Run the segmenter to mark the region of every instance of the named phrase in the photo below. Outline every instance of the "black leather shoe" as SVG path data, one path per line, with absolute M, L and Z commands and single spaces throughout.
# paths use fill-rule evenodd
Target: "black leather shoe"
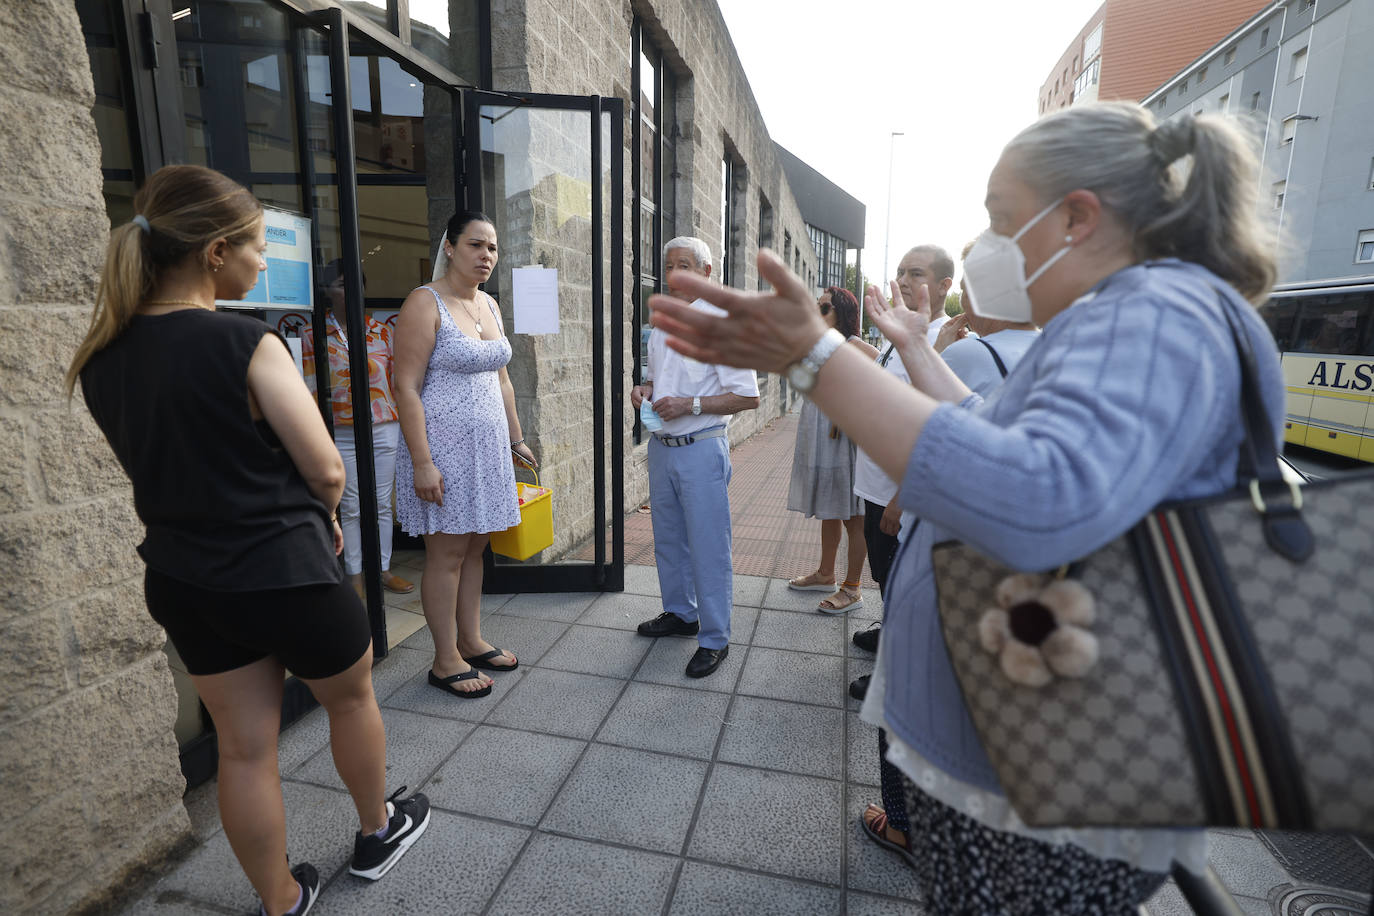
M 868 628 L 854 633 L 852 637 L 853 644 L 859 648 L 871 652 L 876 652 L 880 636 L 881 628 L 881 623 L 875 623 Z
M 689 636 L 697 636 L 699 629 L 699 623 L 685 621 L 677 615 L 670 612 L 664 612 L 658 616 L 637 626 L 637 631 L 640 635 L 655 637 L 674 635 Z
M 855 679 L 849 686 L 849 693 L 852 698 L 861 701 L 865 699 L 871 679 L 871 675 L 864 675 Z
M 728 655 L 728 645 L 719 649 L 698 648 L 686 667 L 685 671 L 686 677 L 699 678 L 707 676 L 714 672 Z

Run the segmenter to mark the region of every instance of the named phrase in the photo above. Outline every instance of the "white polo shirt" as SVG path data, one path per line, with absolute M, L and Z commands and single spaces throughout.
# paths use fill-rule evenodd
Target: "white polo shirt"
M 665 397 L 708 397 L 727 393 L 756 398 L 759 394 L 755 371 L 704 363 L 689 358 L 666 346 L 667 335 L 655 327 L 648 336 L 646 381 L 653 381 L 653 402 Z M 665 420 L 659 434 L 674 436 L 688 435 L 707 428 L 729 424 L 729 416 L 703 413 L 697 417 L 689 413 L 672 420 Z M 692 307 L 710 314 L 721 315 L 727 314 L 702 298 L 691 303 Z
M 880 506 L 888 505 L 896 494 L 899 485 L 886 475 L 862 449 L 857 449 L 853 492 L 859 497 Z M 910 384 L 910 378 L 900 356 L 894 348 L 885 348 L 879 362 L 887 372 L 906 384 Z M 933 347 L 942 326 L 950 320 L 949 316 L 942 313 L 939 317 L 931 321 L 928 330 L 928 340 Z
M 952 319 L 941 308 L 939 316 L 931 320 L 928 327 L 928 340 L 932 347 L 935 345 L 942 327 Z
M 891 502 L 899 485 L 886 475 L 881 469 L 861 448 L 856 451 L 855 471 L 853 489 L 855 495 L 876 505 L 885 506 Z M 885 371 L 897 378 L 904 384 L 910 384 L 909 376 L 902 360 L 895 348 L 885 349 L 884 355 L 880 355 L 879 361 Z

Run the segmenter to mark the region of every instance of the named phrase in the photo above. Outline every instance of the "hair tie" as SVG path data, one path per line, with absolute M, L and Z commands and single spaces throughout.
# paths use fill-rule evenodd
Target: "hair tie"
M 131 221 L 132 223 L 140 228 L 145 235 L 151 235 L 151 227 L 149 222 L 145 216 L 138 214 L 133 217 Z
M 1196 144 L 1195 119 L 1191 115 L 1182 118 L 1161 123 L 1152 130 L 1148 137 L 1148 142 L 1153 157 L 1161 167 L 1166 168 L 1175 161 L 1193 152 Z

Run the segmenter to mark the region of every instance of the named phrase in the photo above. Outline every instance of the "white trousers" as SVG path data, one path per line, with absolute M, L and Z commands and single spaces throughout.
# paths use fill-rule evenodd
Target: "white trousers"
M 376 478 L 381 568 L 384 572 L 390 568 L 393 530 L 393 497 L 396 458 L 400 429 L 399 421 L 372 425 L 373 450 Z M 339 508 L 340 521 L 344 539 L 344 562 L 346 574 L 355 575 L 362 571 L 360 507 L 354 426 L 335 426 L 335 441 L 345 465 L 346 482 Z

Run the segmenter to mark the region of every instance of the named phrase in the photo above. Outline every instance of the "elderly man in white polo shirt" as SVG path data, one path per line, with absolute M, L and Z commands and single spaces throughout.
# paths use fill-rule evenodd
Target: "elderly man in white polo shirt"
M 699 647 L 685 668 L 688 677 L 709 676 L 727 656 L 733 595 L 730 509 L 727 490 L 731 472 L 726 426 L 730 415 L 759 407 L 758 387 L 754 371 L 696 362 L 667 347 L 665 334 L 655 328 L 649 335 L 646 380 L 630 392 L 633 405 L 639 411 L 647 400 L 662 426 L 653 432 L 648 451 L 652 520 L 663 613 L 639 625 L 639 634 L 652 637 L 671 635 L 697 636 Z M 664 245 L 664 276 L 669 293 L 676 295 L 673 276 L 686 272 L 709 276 L 713 265 L 707 244 L 695 237 L 678 237 Z M 701 298 L 691 304 L 700 310 L 724 314 Z

